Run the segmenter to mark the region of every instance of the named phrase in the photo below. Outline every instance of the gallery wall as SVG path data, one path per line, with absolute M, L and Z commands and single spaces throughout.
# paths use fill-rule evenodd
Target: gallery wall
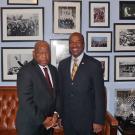
M 84 36 L 85 40 L 85 44 L 87 47 L 87 31 L 109 32 L 110 30 L 112 33 L 112 50 L 107 52 L 90 52 L 86 51 L 86 47 L 85 46 L 85 51 L 88 55 L 93 56 L 101 56 L 99 57 L 105 56 L 109 56 L 109 63 L 108 68 L 109 66 L 109 72 L 108 77 L 109 75 L 109 80 L 104 82 L 107 89 L 107 107 L 109 111 L 113 114 L 114 114 L 115 108 L 115 103 L 116 89 L 120 89 L 129 88 L 134 89 L 135 87 L 135 80 L 117 81 L 114 80 L 115 74 L 114 76 L 115 71 L 115 67 L 114 69 L 115 63 L 115 56 L 125 56 L 134 55 L 134 53 L 133 51 L 125 52 L 120 51 L 118 52 L 114 51 L 114 23 L 135 23 L 135 20 L 123 20 L 119 19 L 119 0 L 107 0 L 104 2 L 110 2 L 110 10 L 109 14 L 110 18 L 110 23 L 109 27 L 101 27 L 103 28 L 95 27 L 93 28 L 89 27 L 89 19 L 90 21 L 89 14 L 89 0 L 82 0 L 82 12 L 81 27 L 81 31 Z M 50 39 L 68 39 L 69 35 L 70 34 L 59 34 L 53 33 L 53 17 L 52 13 L 53 11 L 52 0 L 39 0 L 38 5 L 9 5 L 7 4 L 7 0 L 1 0 L 0 5 L 1 8 L 6 7 L 43 7 L 44 9 L 44 15 L 43 13 L 44 19 L 44 40 L 48 41 L 50 44 Z M 18 41 L 10 42 L 2 42 L 1 35 L 0 37 L 0 50 L 1 52 L 1 47 L 33 47 L 35 43 L 35 41 L 31 41 L 17 42 Z M 0 86 L 15 86 L 17 82 L 13 81 L 3 81 L 1 77 L 0 79 Z M 0 75 L 2 75 L 2 66 L 1 55 L 0 58 Z M 97 1 L 102 2 L 101 0 L 92 0 L 95 2 Z M 0 23 L 1 24 L 3 20 L 2 21 L 2 17 Z M 135 27 L 134 25 L 131 27 Z M 0 30 L 1 31 L 1 27 Z

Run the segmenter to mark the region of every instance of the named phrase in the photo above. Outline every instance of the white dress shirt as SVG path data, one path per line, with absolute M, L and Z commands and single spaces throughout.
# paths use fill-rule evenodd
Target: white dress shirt
M 39 66 L 41 69 L 45 77 L 45 73 L 43 68 L 47 68 L 49 76 L 52 86 L 53 88 L 53 83 L 51 73 L 49 67 L 47 65 L 44 67 L 40 65 Z

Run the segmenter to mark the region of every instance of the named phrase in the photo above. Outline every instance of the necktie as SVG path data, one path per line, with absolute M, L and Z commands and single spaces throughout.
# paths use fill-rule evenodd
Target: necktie
M 48 70 L 45 66 L 45 68 L 43 68 L 45 73 L 45 77 L 47 81 L 49 88 L 52 89 L 52 85 L 50 79 L 48 72 Z
M 74 62 L 71 75 L 71 79 L 73 80 L 77 71 L 78 68 L 77 59 L 74 59 Z

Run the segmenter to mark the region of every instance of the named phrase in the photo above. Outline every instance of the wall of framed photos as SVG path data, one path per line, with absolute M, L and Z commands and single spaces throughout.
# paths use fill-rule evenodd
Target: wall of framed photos
M 117 0 L 108 0 L 104 1 L 100 0 L 79 0 L 62 0 L 58 2 L 51 0 L 36 0 L 34 1 L 30 0 L 27 4 L 27 0 L 21 0 L 19 4 L 17 0 L 2 0 L 0 3 L 1 8 L 0 13 L 1 18 L 0 21 L 1 26 L 0 29 L 0 50 L 1 54 L 0 59 L 0 86 L 16 86 L 16 74 L 18 71 L 18 65 L 19 67 L 29 61 L 31 57 L 31 51 L 34 44 L 36 40 L 41 40 L 43 39 L 49 42 L 51 46 L 52 56 L 52 62 L 56 67 L 60 59 L 68 55 L 68 38 L 70 34 L 75 31 L 81 31 L 84 36 L 85 40 L 85 52 L 89 55 L 93 56 L 97 59 L 103 63 L 104 70 L 104 75 L 105 85 L 107 89 L 107 108 L 113 114 L 115 110 L 116 90 L 125 88 L 130 89 L 135 89 L 135 21 L 135 10 L 132 9 L 135 5 L 134 0 L 130 1 L 126 0 L 120 2 Z M 63 49 L 62 51 L 57 53 L 57 50 L 60 50 Z M 66 4 L 69 8 L 65 9 Z

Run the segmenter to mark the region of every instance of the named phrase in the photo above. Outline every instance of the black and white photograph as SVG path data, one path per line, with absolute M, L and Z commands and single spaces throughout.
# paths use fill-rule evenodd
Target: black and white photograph
M 66 30 L 67 29 L 74 29 L 75 27 L 76 12 L 76 8 L 74 7 L 66 7 L 68 8 L 63 7 L 59 7 L 59 16 L 58 23 L 58 27 Z
M 107 47 L 107 37 L 103 37 L 105 36 L 101 37 L 92 37 L 91 40 L 91 44 L 92 42 L 91 47 Z
M 104 81 L 109 81 L 109 56 L 94 56 L 94 58 L 101 62 L 103 73 Z
M 53 19 L 54 24 L 53 25 L 54 33 L 71 33 L 77 31 L 75 32 L 80 32 L 81 26 L 80 28 L 81 22 L 81 2 L 53 2 L 53 13 L 54 21 Z
M 110 52 L 112 49 L 112 32 L 108 31 L 109 32 L 94 31 L 87 31 L 87 42 L 86 40 L 87 44 L 87 52 Z
M 59 62 L 65 58 L 66 58 L 70 56 L 69 49 L 69 40 L 67 39 L 52 39 L 50 40 L 51 44 L 50 42 L 51 46 L 51 62 L 54 66 L 58 67 Z
M 89 27 L 109 27 L 110 20 L 109 16 L 110 12 L 109 9 L 110 11 L 110 3 L 108 2 L 89 2 Z
M 135 1 L 120 1 L 119 4 L 119 16 L 121 17 L 118 17 L 122 20 L 134 20 L 135 18 Z
M 125 52 L 130 51 L 135 51 L 135 24 L 131 23 L 130 24 L 124 23 L 115 23 L 114 26 L 114 38 L 115 40 L 114 51 L 121 51 Z
M 26 64 L 31 60 L 32 60 L 32 54 L 33 48 L 16 48 L 14 47 L 10 48 L 2 47 L 2 59 L 1 57 L 2 65 L 1 63 L 2 69 L 2 80 L 5 81 L 15 81 L 17 76 L 17 74 L 21 67 L 22 67 Z
M 12 5 L 38 5 L 38 0 L 7 0 L 7 4 Z
M 135 81 L 135 56 L 115 56 L 115 81 Z
M 43 9 L 41 8 L 2 8 L 2 41 L 29 41 L 42 40 L 43 38 Z
M 131 120 L 130 118 L 131 123 L 134 121 L 135 117 L 135 88 L 119 88 L 114 91 L 116 91 L 115 110 L 115 116 L 120 118 L 124 120 L 128 119 L 130 116 Z

